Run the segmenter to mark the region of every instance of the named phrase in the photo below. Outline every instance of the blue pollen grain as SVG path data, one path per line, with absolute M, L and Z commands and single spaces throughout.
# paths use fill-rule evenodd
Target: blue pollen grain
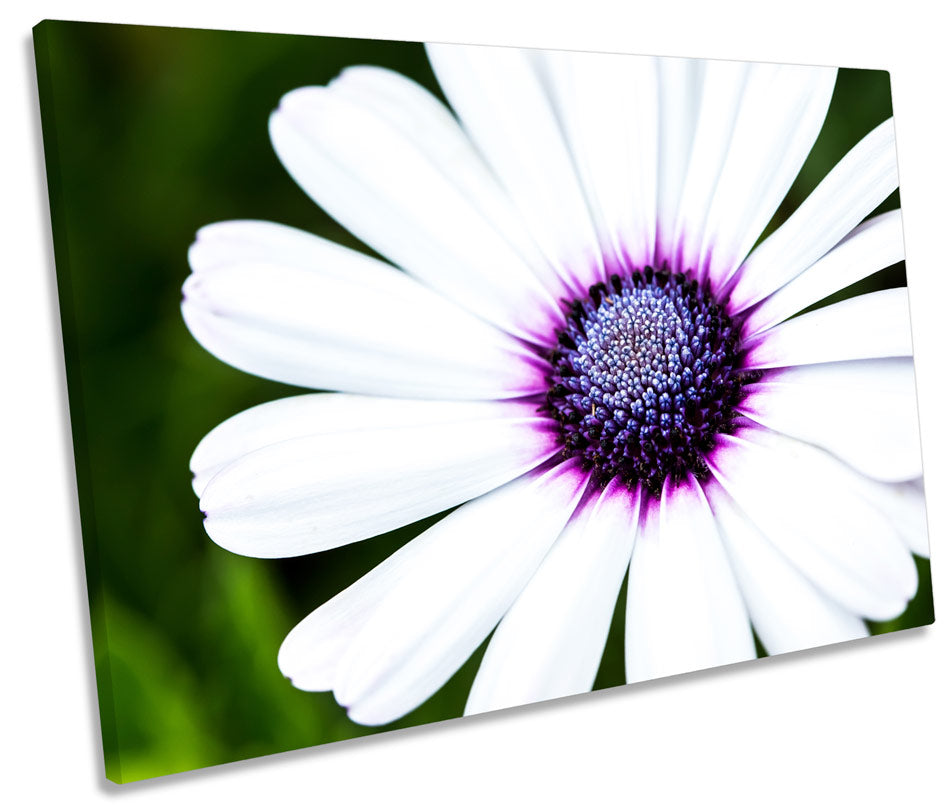
M 667 479 L 676 485 L 692 472 L 701 482 L 710 475 L 705 456 L 714 449 L 717 435 L 733 431 L 744 384 L 753 374 L 743 370 L 739 327 L 706 287 L 686 275 L 655 272 L 649 267 L 624 277 L 614 274 L 608 283 L 591 286 L 588 297 L 566 303 L 565 323 L 549 356 L 553 370 L 543 409 L 558 422 L 565 458 L 578 458 L 600 486 L 619 476 L 630 489 L 643 484 L 651 494 L 658 495 Z

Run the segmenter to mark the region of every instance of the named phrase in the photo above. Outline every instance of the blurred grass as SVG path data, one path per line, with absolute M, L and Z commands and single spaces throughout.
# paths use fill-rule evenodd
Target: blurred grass
M 196 442 L 217 423 L 243 409 L 299 390 L 246 375 L 216 360 L 192 339 L 179 316 L 180 287 L 188 272 L 186 253 L 196 230 L 206 223 L 235 218 L 263 218 L 303 228 L 353 247 L 366 249 L 315 206 L 282 169 L 269 144 L 266 119 L 284 93 L 298 86 L 326 83 L 347 65 L 365 63 L 389 66 L 439 93 L 422 48 L 414 44 L 45 21 L 35 30 L 54 229 L 107 772 L 112 780 L 127 781 L 376 732 L 351 723 L 329 695 L 298 692 L 278 672 L 275 654 L 287 630 L 308 613 L 433 522 L 434 518 L 357 545 L 294 560 L 260 561 L 228 554 L 207 539 L 190 485 L 188 461 Z M 777 226 L 856 140 L 891 113 L 887 75 L 877 72 L 842 71 L 820 141 L 770 227 Z M 437 695 L 389 729 L 459 716 L 484 646 Z M 596 688 L 623 682 L 622 602 L 614 619 Z M 920 562 L 921 590 L 903 618 L 873 628 L 883 632 L 932 620 L 927 562 Z M 903 283 L 903 266 L 890 270 L 886 285 Z

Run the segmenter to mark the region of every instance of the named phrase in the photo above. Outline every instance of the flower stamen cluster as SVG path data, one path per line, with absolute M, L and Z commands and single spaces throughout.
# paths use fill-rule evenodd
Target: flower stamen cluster
M 642 484 L 655 496 L 668 478 L 677 484 L 690 472 L 702 481 L 709 475 L 705 457 L 715 447 L 716 435 L 732 431 L 747 374 L 742 372 L 739 327 L 708 289 L 683 273 L 673 274 L 648 267 L 624 277 L 613 274 L 608 283 L 591 286 L 588 297 L 566 303 L 565 323 L 549 356 L 553 367 L 544 408 L 558 422 L 566 457 L 577 457 L 602 485 L 618 475 L 629 488 Z

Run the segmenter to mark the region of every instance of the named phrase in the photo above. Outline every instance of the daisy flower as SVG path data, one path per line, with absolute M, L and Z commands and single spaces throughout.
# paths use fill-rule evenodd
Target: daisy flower
M 266 558 L 306 555 L 366 539 L 446 510 L 457 508 L 297 624 L 278 651 L 278 667 L 300 690 L 332 692 L 354 721 L 375 726 L 396 720 L 429 698 L 490 637 L 465 709 L 472 713 L 588 691 L 593 684 L 622 582 L 628 573 L 624 657 L 630 682 L 755 658 L 754 631 L 769 654 L 867 636 L 864 620 L 899 616 L 918 587 L 913 554 L 928 554 L 906 288 L 888 289 L 813 308 L 830 295 L 904 258 L 899 210 L 866 219 L 897 186 L 893 125 L 886 120 L 855 145 L 779 229 L 758 242 L 817 139 L 836 83 L 835 69 L 460 46 L 428 46 L 428 56 L 451 110 L 415 82 L 383 68 L 351 67 L 328 85 L 288 92 L 269 121 L 272 143 L 285 168 L 314 201 L 388 263 L 289 227 L 265 222 L 223 222 L 202 228 L 190 251 L 182 312 L 193 336 L 217 358 L 254 375 L 323 391 L 254 406 L 222 423 L 201 441 L 190 461 L 208 535 L 228 551 Z

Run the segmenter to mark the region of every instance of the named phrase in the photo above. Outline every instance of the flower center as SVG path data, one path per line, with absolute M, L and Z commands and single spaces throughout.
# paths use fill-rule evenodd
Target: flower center
M 551 355 L 553 369 L 544 409 L 558 421 L 566 457 L 578 457 L 602 486 L 618 475 L 629 488 L 643 483 L 653 495 L 659 494 L 667 478 L 679 483 L 690 471 L 702 481 L 710 473 L 704 457 L 715 447 L 716 435 L 732 431 L 747 374 L 742 369 L 738 327 L 708 289 L 683 274 L 656 273 L 650 268 L 625 277 L 611 276 L 609 285 L 593 285 L 588 297 L 571 301 Z

